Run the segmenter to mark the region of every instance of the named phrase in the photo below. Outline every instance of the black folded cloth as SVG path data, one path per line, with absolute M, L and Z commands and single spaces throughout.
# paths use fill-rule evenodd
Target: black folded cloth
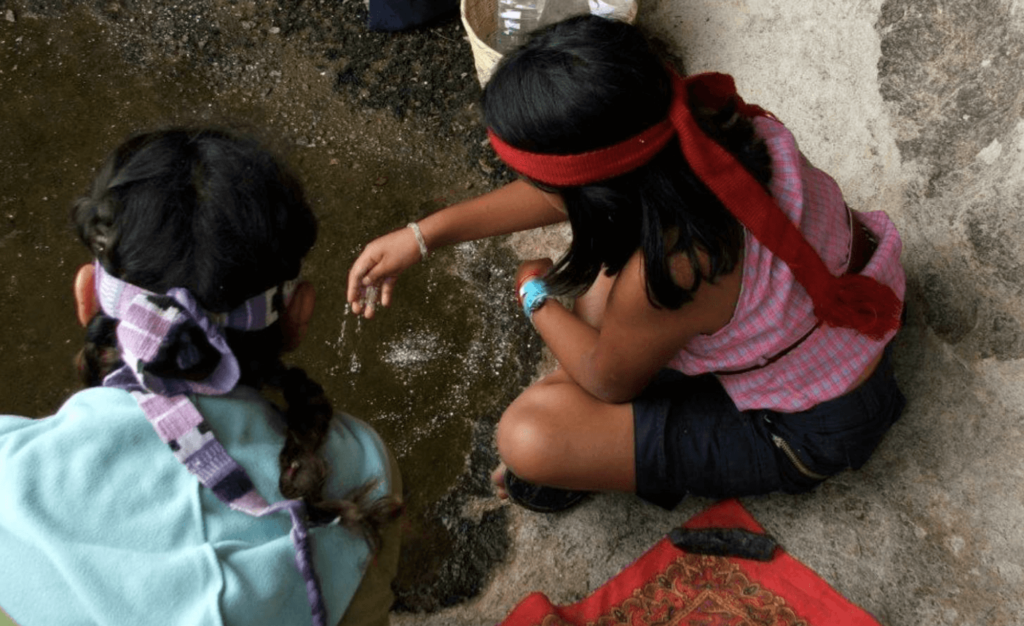
M 379 31 L 398 31 L 418 27 L 450 14 L 458 10 L 459 0 L 369 0 L 369 29 Z
M 693 529 L 675 528 L 669 534 L 669 539 L 677 548 L 693 554 L 746 558 L 761 561 L 771 561 L 778 543 L 770 535 L 752 532 L 741 528 L 713 528 Z

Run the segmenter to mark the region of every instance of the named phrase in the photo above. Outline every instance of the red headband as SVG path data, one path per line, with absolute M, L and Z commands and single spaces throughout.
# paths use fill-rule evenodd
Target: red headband
M 902 304 L 892 289 L 870 277 L 858 274 L 833 276 L 815 251 L 767 192 L 731 154 L 703 133 L 693 118 L 688 103 L 690 90 L 696 101 L 718 109 L 731 99 L 737 104 L 738 112 L 747 116 L 768 115 L 761 107 L 746 104 L 737 94 L 732 76 L 717 73 L 701 74 L 683 79 L 671 71 L 673 95 L 668 118 L 638 135 L 610 147 L 575 155 L 535 154 L 510 146 L 489 130 L 490 141 L 498 155 L 513 169 L 538 182 L 556 186 L 577 186 L 606 180 L 630 171 L 648 162 L 675 136 L 687 161 L 695 173 L 731 213 L 766 247 L 785 262 L 812 299 L 816 316 L 827 325 L 854 329 L 872 338 L 881 339 L 889 332 L 898 328 Z

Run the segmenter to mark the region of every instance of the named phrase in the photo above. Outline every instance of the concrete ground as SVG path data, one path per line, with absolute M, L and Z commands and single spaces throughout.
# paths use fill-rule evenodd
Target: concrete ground
M 746 99 L 770 109 L 793 130 L 808 158 L 837 178 L 855 209 L 886 209 L 903 233 L 910 319 L 896 346 L 896 372 L 909 399 L 907 412 L 863 470 L 834 478 L 811 495 L 748 498 L 742 502 L 787 550 L 888 626 L 1024 625 L 1024 402 L 1024 246 L 1024 216 L 1017 208 L 1024 196 L 1024 0 L 641 0 L 639 22 L 663 39 L 692 71 L 731 72 Z M 0 411 L 45 416 L 74 388 L 66 365 L 81 339 L 72 323 L 67 285 L 85 255 L 66 231 L 66 207 L 85 186 L 99 157 L 130 131 L 174 122 L 234 120 L 270 131 L 299 169 L 323 217 L 323 242 L 307 269 L 322 290 L 322 311 L 342 310 L 338 282 L 362 241 L 497 182 L 471 107 L 469 45 L 450 24 L 391 39 L 368 35 L 351 16 L 354 0 L 233 0 L 125 1 L 0 0 L 0 355 Z M 398 452 L 406 475 L 417 479 L 468 465 L 447 436 L 418 452 L 434 423 L 487 423 L 476 396 L 438 384 L 443 376 L 420 379 L 425 363 L 442 364 L 474 352 L 444 345 L 439 357 L 404 341 L 403 329 L 424 329 L 414 304 L 435 297 L 465 305 L 476 334 L 508 337 L 508 353 L 533 340 L 521 319 L 486 318 L 515 265 L 502 244 L 504 258 L 469 247 L 440 252 L 425 266 L 403 279 L 404 301 L 372 325 L 322 315 L 303 357 L 348 409 L 373 421 Z M 498 623 L 526 593 L 539 589 L 561 604 L 581 599 L 634 560 L 668 531 L 712 503 L 691 498 L 669 513 L 622 495 L 602 495 L 563 515 L 541 516 L 499 503 L 482 488 L 460 503 L 463 519 L 509 519 L 510 547 L 476 599 L 432 614 L 394 614 L 395 626 L 472 626 Z M 557 252 L 567 236 L 557 229 L 510 239 L 520 257 Z M 463 570 L 505 550 L 502 531 L 457 565 Z M 452 263 L 484 286 L 457 301 L 446 294 L 467 292 L 445 265 Z M 366 364 L 376 351 L 400 365 L 376 376 Z M 503 394 L 522 383 L 514 368 L 495 376 Z M 478 381 L 491 370 L 466 357 L 464 380 Z M 436 306 L 435 326 L 460 317 Z M 368 388 L 366 375 L 387 382 L 387 391 Z M 418 543 L 446 545 L 426 530 Z M 433 414 L 421 408 L 436 395 L 439 408 Z M 421 429 L 408 427 L 416 415 L 429 422 Z M 481 361 L 492 364 L 504 351 L 494 350 Z M 419 499 L 436 498 L 444 482 Z M 394 402 L 391 422 L 383 402 Z M 391 91 L 409 101 L 386 100 Z M 413 398 L 418 412 L 403 408 Z
M 712 70 L 732 73 L 747 100 L 769 108 L 793 130 L 808 158 L 837 178 L 855 209 L 888 211 L 903 234 L 910 318 L 896 348 L 896 371 L 910 403 L 905 414 L 864 469 L 835 478 L 810 495 L 743 499 L 744 506 L 792 553 L 847 597 L 890 626 L 1024 625 L 1024 341 L 1024 245 L 1024 217 L 1019 208 L 1024 197 L 1024 55 L 1024 4 L 1018 0 L 643 0 L 638 21 L 674 46 L 692 72 Z M 564 515 L 548 516 L 512 509 L 512 553 L 477 600 L 434 615 L 395 615 L 397 626 L 496 624 L 526 593 L 538 589 L 560 604 L 579 600 L 618 572 L 669 530 L 712 503 L 691 498 L 669 514 L 624 495 L 603 495 Z M 539 244 L 527 237 L 517 242 L 524 251 Z

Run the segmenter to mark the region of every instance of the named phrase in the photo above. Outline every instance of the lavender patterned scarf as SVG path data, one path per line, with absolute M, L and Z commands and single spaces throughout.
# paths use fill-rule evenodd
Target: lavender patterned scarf
M 253 297 L 231 312 L 224 314 L 205 313 L 188 290 L 174 287 L 165 294 L 156 294 L 109 275 L 97 261 L 95 279 L 99 305 L 107 315 L 118 320 L 117 337 L 124 365 L 104 379 L 103 386 L 125 389 L 131 393 L 160 437 L 170 448 L 178 460 L 222 501 L 231 508 L 256 517 L 287 510 L 292 522 L 291 537 L 296 549 L 296 564 L 304 579 L 315 626 L 325 626 L 326 610 L 313 566 L 303 501 L 285 500 L 271 505 L 258 493 L 246 472 L 224 449 L 187 394 L 222 395 L 234 389 L 240 375 L 239 365 L 223 334 L 224 328 L 252 331 L 266 328 L 278 319 L 278 313 L 294 290 L 296 281 L 290 281 Z M 218 354 L 216 365 L 200 380 L 187 380 L 173 375 L 194 368 L 211 357 L 212 350 Z

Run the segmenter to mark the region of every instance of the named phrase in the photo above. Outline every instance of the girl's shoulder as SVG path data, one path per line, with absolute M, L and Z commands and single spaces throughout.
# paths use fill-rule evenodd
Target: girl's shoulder
M 785 124 L 775 117 L 770 115 L 759 115 L 751 118 L 751 123 L 754 129 L 754 132 L 758 139 L 765 141 L 779 142 L 796 146 L 796 141 L 795 137 Z
M 219 588 L 218 575 L 193 548 L 204 543 L 204 526 L 195 515 L 194 482 L 155 433 L 131 395 L 121 390 L 97 388 L 76 393 L 52 416 L 40 419 L 0 418 L 0 465 L 4 479 L 0 488 L 5 510 L 0 519 L 0 551 L 14 564 L 15 578 L 0 576 L 0 603 L 17 619 L 19 614 L 39 623 L 69 623 L 87 612 L 103 623 L 145 623 L 145 616 L 126 613 L 125 597 L 131 606 L 145 606 L 146 615 L 178 612 L 194 590 Z M 202 565 L 190 568 L 188 586 L 175 587 L 173 583 L 184 581 L 170 565 L 187 563 Z M 146 571 L 146 585 L 157 579 L 169 584 L 159 594 L 145 589 L 137 572 Z
M 108 432 L 117 424 L 129 423 L 143 416 L 131 394 L 122 390 L 105 388 L 90 388 L 75 393 L 66 400 L 53 415 L 44 417 L 28 417 L 12 415 L 0 415 L 0 438 L 7 439 L 6 445 L 11 445 L 11 438 L 15 438 L 24 443 L 32 439 L 38 445 L 62 445 L 62 441 L 72 445 L 76 440 L 91 440 L 91 431 Z
M 350 489 L 353 483 L 363 484 L 369 481 L 377 482 L 373 493 L 373 497 L 381 497 L 390 492 L 392 482 L 399 478 L 391 475 L 390 452 L 378 432 L 368 423 L 361 419 L 340 411 L 332 422 L 332 436 L 329 440 L 341 454 L 349 455 L 349 459 L 344 468 L 338 468 L 327 488 L 339 496 L 344 495 L 346 489 Z
M 278 497 L 279 455 L 285 440 L 285 426 L 280 410 L 257 390 L 244 386 L 239 386 L 224 396 L 198 396 L 195 402 L 218 438 L 228 451 L 243 467 L 247 468 L 258 490 L 268 498 Z M 340 497 L 368 481 L 379 481 L 382 494 L 388 487 L 386 447 L 376 431 L 367 423 L 343 412 L 336 412 L 322 450 L 324 457 L 329 459 L 332 472 L 326 487 L 326 493 L 333 497 Z

